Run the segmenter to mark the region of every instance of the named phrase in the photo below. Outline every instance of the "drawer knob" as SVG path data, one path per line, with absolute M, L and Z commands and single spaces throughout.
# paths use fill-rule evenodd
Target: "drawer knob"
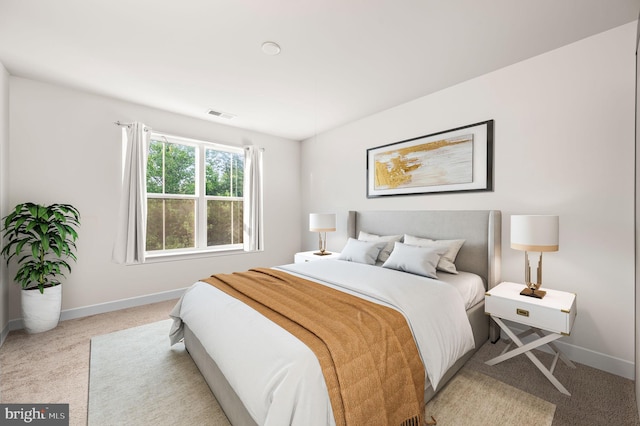
M 517 315 L 528 317 L 529 317 L 529 311 L 527 310 L 517 308 L 516 311 Z

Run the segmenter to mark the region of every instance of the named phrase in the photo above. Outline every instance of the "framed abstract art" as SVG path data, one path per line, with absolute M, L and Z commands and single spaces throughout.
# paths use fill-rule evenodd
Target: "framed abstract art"
M 376 147 L 367 150 L 367 198 L 396 195 L 409 195 L 471 191 L 493 191 L 493 138 L 494 120 L 486 121 Z

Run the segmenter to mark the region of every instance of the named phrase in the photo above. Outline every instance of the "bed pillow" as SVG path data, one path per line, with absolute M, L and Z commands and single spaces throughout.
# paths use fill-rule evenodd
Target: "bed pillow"
M 365 233 L 367 232 L 360 231 L 358 236 L 358 240 L 363 241 L 371 242 L 375 242 L 384 241 L 386 244 L 380 252 L 378 256 L 378 262 L 382 263 L 386 261 L 394 248 L 394 243 L 401 241 L 403 236 L 401 235 L 380 236 L 380 235 Z
M 414 246 L 396 242 L 389 258 L 382 266 L 383 267 L 411 273 L 432 278 L 437 279 L 436 271 L 436 267 L 442 255 L 447 251 L 447 247 L 424 247 Z
M 349 238 L 338 259 L 360 263 L 375 265 L 379 253 L 386 244 L 384 241 L 378 242 L 371 242 L 361 241 L 351 238 Z
M 464 239 L 446 240 L 433 240 L 404 234 L 404 243 L 409 245 L 423 247 L 446 247 L 447 251 L 442 255 L 436 269 L 454 274 L 458 273 L 454 262 L 460 249 L 465 241 Z

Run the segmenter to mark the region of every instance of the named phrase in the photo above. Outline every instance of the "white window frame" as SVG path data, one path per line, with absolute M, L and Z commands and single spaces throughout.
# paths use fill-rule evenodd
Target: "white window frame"
M 207 200 L 244 201 L 244 197 L 232 197 L 210 196 L 206 195 L 206 182 L 205 153 L 207 149 L 244 155 L 244 148 L 176 136 L 154 131 L 150 134 L 150 142 L 157 141 L 182 145 L 190 146 L 195 148 L 195 172 L 196 178 L 194 195 L 178 194 L 165 194 L 147 193 L 147 199 L 170 199 L 195 200 L 195 247 L 188 248 L 145 251 L 145 259 L 150 260 L 162 260 L 167 258 L 182 257 L 189 258 L 201 255 L 243 253 L 243 243 L 212 246 L 207 246 Z

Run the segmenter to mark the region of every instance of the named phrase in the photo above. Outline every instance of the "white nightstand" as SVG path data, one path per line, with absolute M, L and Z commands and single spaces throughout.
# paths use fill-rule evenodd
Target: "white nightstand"
M 520 291 L 524 288 L 523 284 L 504 282 L 486 292 L 485 305 L 485 310 L 509 337 L 512 341 L 504 350 L 501 355 L 485 362 L 489 365 L 494 365 L 518 355 L 525 354 L 560 392 L 570 396 L 569 392 L 553 375 L 558 359 L 562 360 L 567 366 L 575 369 L 575 365 L 551 342 L 571 333 L 577 309 L 576 294 L 544 288 L 547 293 L 543 299 L 519 295 Z M 530 350 L 547 344 L 555 354 L 551 367 L 548 370 Z M 529 330 L 517 335 L 501 320 L 507 320 L 528 326 Z M 532 334 L 536 334 L 540 337 L 535 341 L 525 344 L 519 339 Z M 519 347 L 507 352 L 513 342 Z M 545 334 L 542 329 L 550 333 Z
M 341 253 L 331 252 L 331 254 L 322 256 L 313 254 L 319 251 L 315 250 L 313 251 L 301 252 L 295 254 L 294 259 L 294 263 L 302 263 L 306 262 L 322 260 L 331 259 L 338 259 Z

